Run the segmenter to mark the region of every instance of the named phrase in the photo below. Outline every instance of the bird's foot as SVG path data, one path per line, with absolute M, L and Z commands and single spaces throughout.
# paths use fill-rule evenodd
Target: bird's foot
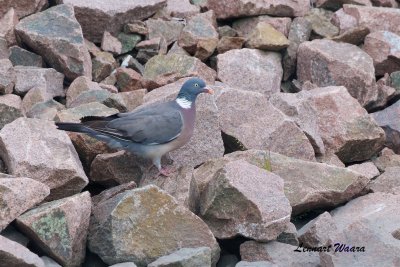
M 162 175 L 168 177 L 172 175 L 176 170 L 174 167 L 170 166 L 165 166 L 167 167 L 162 167 L 159 171 L 159 175 Z

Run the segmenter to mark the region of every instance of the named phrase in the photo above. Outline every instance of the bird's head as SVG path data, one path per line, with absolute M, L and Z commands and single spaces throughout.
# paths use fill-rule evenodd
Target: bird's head
M 201 79 L 197 78 L 191 78 L 184 83 L 181 88 L 176 99 L 176 100 L 181 107 L 186 108 L 190 108 L 192 104 L 196 99 L 197 96 L 201 93 L 206 93 L 213 94 L 213 90 L 209 88 L 206 87 L 206 83 Z

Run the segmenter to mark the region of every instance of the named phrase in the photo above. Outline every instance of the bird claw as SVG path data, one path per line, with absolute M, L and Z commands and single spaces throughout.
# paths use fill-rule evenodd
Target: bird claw
M 159 175 L 162 175 L 168 177 L 173 174 L 176 170 L 175 168 L 171 167 L 162 167 L 159 172 Z

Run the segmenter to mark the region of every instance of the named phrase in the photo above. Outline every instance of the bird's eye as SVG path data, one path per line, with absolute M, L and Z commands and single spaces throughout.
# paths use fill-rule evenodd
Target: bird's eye
M 197 83 L 194 84 L 195 87 L 199 87 L 199 84 Z

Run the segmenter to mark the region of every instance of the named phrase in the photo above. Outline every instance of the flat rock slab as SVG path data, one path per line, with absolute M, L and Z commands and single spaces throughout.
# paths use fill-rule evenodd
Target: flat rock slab
M 45 267 L 45 264 L 41 258 L 37 255 L 33 253 L 28 249 L 18 243 L 8 239 L 0 235 L 0 253 L 1 261 L 0 265 L 6 267 L 10 266 L 33 267 Z
M 72 195 L 81 191 L 88 184 L 88 179 L 83 170 L 82 165 L 74 148 L 68 136 L 65 132 L 57 130 L 53 122 L 35 119 L 24 118 L 20 118 L 7 125 L 0 131 L 0 144 L 1 158 L 3 158 L 10 174 L 17 176 L 29 177 L 45 184 L 50 187 L 51 191 L 49 199 L 56 199 Z
M 219 257 L 219 248 L 217 242 L 205 223 L 183 206 L 179 205 L 170 195 L 153 185 L 126 191 L 100 203 L 93 209 L 89 237 L 89 249 L 100 256 L 104 262 L 110 265 L 120 262 L 134 262 L 138 267 L 143 267 L 161 257 L 172 253 L 182 248 L 208 247 L 211 249 L 212 261 L 215 264 Z
M 297 63 L 297 77 L 300 82 L 310 81 L 312 83 L 322 87 L 327 86 L 345 86 L 351 95 L 359 101 L 361 105 L 365 106 L 369 102 L 374 99 L 376 93 L 375 84 L 375 71 L 372 58 L 368 54 L 358 47 L 354 45 L 346 43 L 340 43 L 330 40 L 324 39 L 322 40 L 315 40 L 308 42 L 304 42 L 299 45 Z M 346 68 L 346 72 L 342 71 Z
M 86 192 L 69 197 L 46 203 L 25 213 L 17 219 L 17 226 L 24 232 L 44 251 L 63 266 L 80 266 L 84 260 L 86 252 L 86 240 L 91 210 L 91 200 L 89 192 Z
M 104 31 L 107 31 L 115 35 L 122 30 L 124 24 L 130 23 L 136 20 L 143 20 L 151 16 L 159 10 L 166 6 L 166 0 L 116 0 L 112 2 L 97 0 L 85 1 L 87 0 L 57 0 L 57 4 L 71 4 L 74 8 L 77 19 L 82 27 L 84 36 L 89 40 L 96 43 L 100 43 Z
M 65 75 L 69 80 L 73 80 L 82 75 L 92 78 L 92 66 L 91 59 L 83 38 L 81 26 L 75 18 L 74 10 L 72 6 L 68 5 L 59 5 L 23 19 L 22 19 L 15 29 L 17 34 L 22 41 L 36 53 L 42 56 L 49 65 Z
M 220 81 L 234 88 L 237 88 L 262 93 L 269 96 L 280 91 L 280 85 L 283 73 L 281 62 L 281 55 L 276 52 L 267 52 L 256 49 L 251 49 L 246 48 L 242 49 L 234 49 L 217 56 L 217 74 Z
M 0 181 L 0 203 L 2 203 L 2 210 L 0 213 L 0 232 L 10 223 L 16 218 L 24 212 L 42 201 L 51 193 L 49 187 L 42 183 L 29 178 L 13 178 L 1 178 Z
M 243 160 L 236 160 L 228 163 L 216 171 L 212 178 L 206 186 L 200 200 L 200 216 L 208 225 L 215 236 L 220 239 L 229 239 L 239 235 L 261 241 L 267 241 L 276 239 L 278 235 L 284 231 L 290 221 L 291 208 L 288 200 L 285 196 L 283 190 L 283 181 L 279 176 L 250 164 Z

